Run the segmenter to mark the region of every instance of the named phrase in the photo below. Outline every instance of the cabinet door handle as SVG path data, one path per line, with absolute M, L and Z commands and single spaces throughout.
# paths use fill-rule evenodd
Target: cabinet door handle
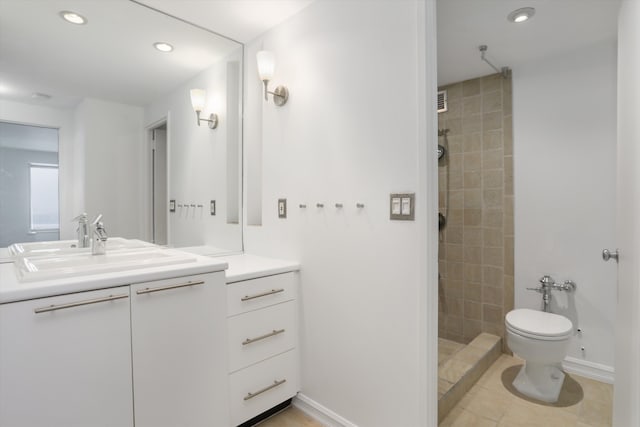
M 271 332 L 261 336 L 254 338 L 247 338 L 244 342 L 243 340 L 242 345 L 245 345 L 253 343 L 267 338 L 281 334 L 285 332 L 285 329 L 281 329 L 279 330 L 274 330 Z
M 201 285 L 205 283 L 204 281 L 199 281 L 197 282 L 191 282 L 180 284 L 163 286 L 159 287 L 151 288 L 147 288 L 135 291 L 138 295 L 151 293 L 163 291 L 180 288 L 193 286 L 197 285 Z
M 270 291 L 264 292 L 262 293 L 249 296 L 249 295 L 246 296 L 241 298 L 241 301 L 246 301 L 266 296 L 271 295 L 282 292 L 284 292 L 284 289 L 273 289 Z
M 130 296 L 127 294 L 122 294 L 120 295 L 110 295 L 106 297 L 102 297 L 93 299 L 58 305 L 51 305 L 46 307 L 42 307 L 34 309 L 34 313 L 38 314 L 53 311 L 71 308 L 87 305 L 110 301 L 127 298 Z
M 286 379 L 284 379 L 280 381 L 276 380 L 270 385 L 254 393 L 248 392 L 246 396 L 244 398 L 245 401 L 249 400 L 261 394 L 281 385 L 285 383 L 286 383 Z

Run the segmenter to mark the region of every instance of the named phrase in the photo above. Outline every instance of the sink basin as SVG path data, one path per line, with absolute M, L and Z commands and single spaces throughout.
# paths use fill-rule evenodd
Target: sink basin
M 116 272 L 186 263 L 196 261 L 195 257 L 189 254 L 157 247 L 136 249 L 114 250 L 103 255 L 94 255 L 87 253 L 66 254 L 61 256 L 27 256 L 18 258 L 14 263 L 18 279 L 22 282 L 27 282 L 106 273 Z
M 77 240 L 63 240 L 61 241 L 51 241 L 37 242 L 19 243 L 13 244 L 8 247 L 9 254 L 13 256 L 46 256 L 90 252 L 92 248 L 77 248 Z M 107 239 L 107 251 L 112 250 L 128 249 L 144 247 L 153 247 L 153 244 L 139 240 L 119 238 L 120 237 L 115 237 Z

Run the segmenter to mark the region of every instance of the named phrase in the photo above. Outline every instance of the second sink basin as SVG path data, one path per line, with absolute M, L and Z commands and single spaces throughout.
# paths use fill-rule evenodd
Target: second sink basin
M 106 273 L 178 264 L 197 261 L 194 256 L 183 252 L 154 247 L 148 248 L 125 250 L 115 250 L 102 255 L 94 255 L 87 253 L 66 254 L 61 256 L 29 256 L 18 258 L 15 262 L 16 273 L 20 282 L 27 282 Z

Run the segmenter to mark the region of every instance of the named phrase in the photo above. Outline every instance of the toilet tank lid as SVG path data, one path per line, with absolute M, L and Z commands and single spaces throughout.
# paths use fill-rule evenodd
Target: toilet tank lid
M 572 322 L 566 317 L 556 314 L 536 310 L 526 309 L 517 309 L 509 312 L 505 318 L 507 324 L 513 328 L 530 334 L 544 336 L 561 336 L 570 333 L 573 328 Z

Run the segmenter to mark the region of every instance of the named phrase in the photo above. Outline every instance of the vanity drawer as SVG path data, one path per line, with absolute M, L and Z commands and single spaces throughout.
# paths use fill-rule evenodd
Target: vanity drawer
M 298 356 L 296 349 L 290 351 L 229 375 L 230 387 L 230 405 L 232 425 L 236 426 L 256 416 L 278 404 L 294 396 L 299 389 Z
M 241 315 L 228 318 L 228 338 L 229 372 L 233 372 L 260 361 L 293 348 L 296 346 L 296 338 L 295 305 L 294 300 Z
M 227 287 L 227 300 L 228 316 L 232 316 L 238 314 L 254 310 L 295 299 L 295 280 L 294 273 L 285 273 L 228 284 Z

